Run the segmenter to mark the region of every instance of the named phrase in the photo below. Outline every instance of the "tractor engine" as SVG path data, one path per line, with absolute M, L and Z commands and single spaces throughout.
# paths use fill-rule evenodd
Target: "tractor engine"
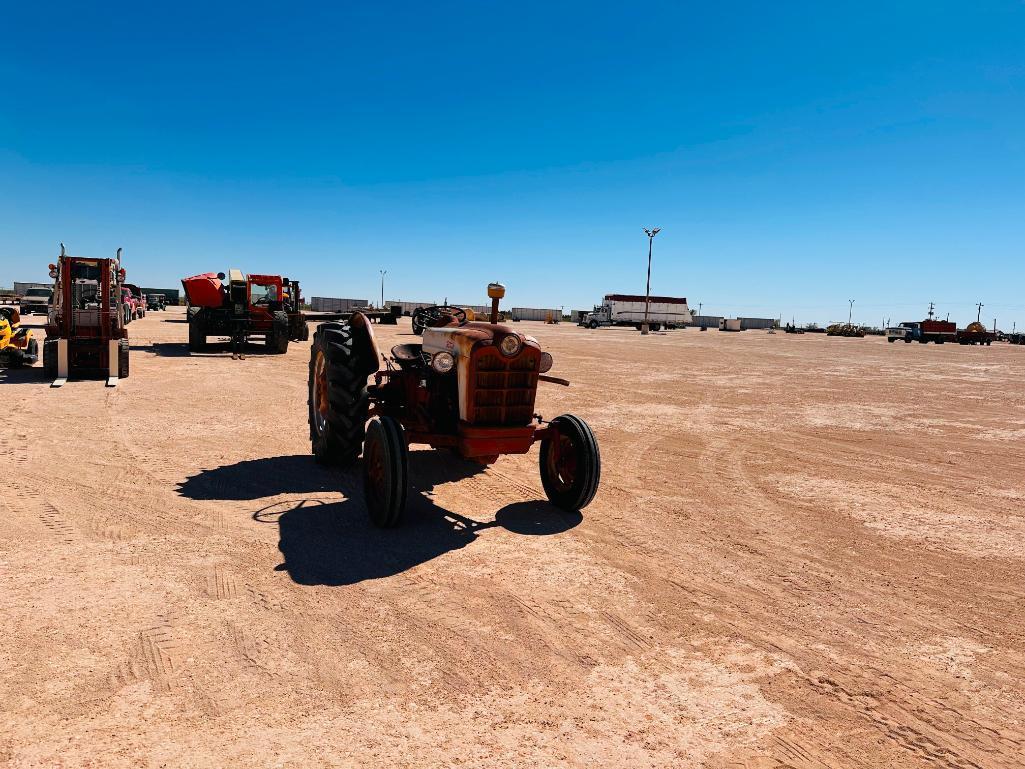
M 542 353 L 536 340 L 521 335 L 505 326 L 472 322 L 460 327 L 430 328 L 424 330 L 423 352 L 430 357 L 431 369 L 440 374 L 454 375 L 457 383 L 459 422 L 480 426 L 525 426 L 532 421 Z

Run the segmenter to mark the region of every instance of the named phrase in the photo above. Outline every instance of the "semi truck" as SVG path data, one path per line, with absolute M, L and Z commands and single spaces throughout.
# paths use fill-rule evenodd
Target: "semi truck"
M 602 304 L 595 306 L 593 310 L 582 317 L 579 325 L 594 329 L 600 326 L 633 326 L 639 329 L 645 320 L 646 297 L 641 295 L 609 294 L 604 297 Z M 693 316 L 685 297 L 651 296 L 648 302 L 647 320 L 650 328 L 657 331 L 661 328 L 682 328 L 691 322 Z

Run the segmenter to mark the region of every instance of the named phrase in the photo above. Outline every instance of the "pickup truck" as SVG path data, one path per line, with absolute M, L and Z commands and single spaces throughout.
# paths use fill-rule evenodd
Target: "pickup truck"
M 48 314 L 49 308 L 53 293 L 51 289 L 43 288 L 29 288 L 21 299 L 20 306 L 20 312 L 23 316 L 37 313 L 42 314 Z

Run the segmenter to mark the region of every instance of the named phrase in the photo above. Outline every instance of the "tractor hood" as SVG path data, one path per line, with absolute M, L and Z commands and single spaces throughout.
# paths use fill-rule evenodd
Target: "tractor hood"
M 197 307 L 219 307 L 223 306 L 227 292 L 221 281 L 216 273 L 205 273 L 182 279 L 182 285 L 190 306 Z
M 444 351 L 450 353 L 454 356 L 468 358 L 473 348 L 479 344 L 497 344 L 507 335 L 517 336 L 524 345 L 529 345 L 540 348 L 537 342 L 533 337 L 526 336 L 505 325 L 485 322 L 469 322 L 461 326 L 451 326 L 425 329 L 423 333 L 423 351 L 432 354 Z

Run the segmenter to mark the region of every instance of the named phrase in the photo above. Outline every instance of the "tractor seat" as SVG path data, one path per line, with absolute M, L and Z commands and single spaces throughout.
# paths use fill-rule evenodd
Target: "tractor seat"
M 393 357 L 400 365 L 407 364 L 415 364 L 423 361 L 423 352 L 421 344 L 400 344 L 393 347 L 391 351 Z

